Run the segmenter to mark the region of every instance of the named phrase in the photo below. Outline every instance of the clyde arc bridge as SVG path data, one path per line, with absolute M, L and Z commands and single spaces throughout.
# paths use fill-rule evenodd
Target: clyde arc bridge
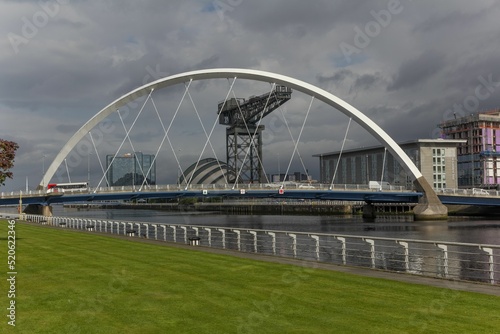
M 243 196 L 359 200 L 369 202 L 386 202 L 418 203 L 414 210 L 416 219 L 441 219 L 447 216 L 447 209 L 411 159 L 386 132 L 359 110 L 336 96 L 316 86 L 294 78 L 270 72 L 250 69 L 218 68 L 186 72 L 166 77 L 138 87 L 110 103 L 91 118 L 70 138 L 45 171 L 38 188 L 40 193 L 24 194 L 23 203 L 49 204 L 69 201 L 146 198 L 166 198 L 192 196 Z M 303 184 L 291 189 L 280 175 L 288 175 L 292 168 L 300 168 L 310 181 L 309 168 L 303 153 L 311 156 L 318 142 L 337 143 L 331 136 L 340 118 L 347 116 L 349 122 L 341 143 L 343 149 L 352 120 L 387 149 L 413 180 L 416 191 L 404 190 L 374 191 L 370 189 L 340 189 L 334 183 L 338 170 L 333 171 L 333 178 L 326 184 Z M 147 150 L 151 151 L 152 160 L 146 165 L 133 163 L 139 167 L 132 189 L 112 187 L 109 169 L 122 154 Z M 90 181 L 90 156 L 100 171 L 98 182 L 85 193 L 46 193 L 47 187 L 50 183 L 72 182 L 71 174 L 88 164 L 88 181 Z M 152 172 L 167 180 L 161 184 L 176 184 L 165 189 L 150 183 Z M 0 197 L 0 205 L 14 201 L 14 195 Z M 199 174 L 202 165 L 212 169 L 203 179 Z M 278 165 L 278 183 L 268 178 Z M 141 120 L 145 114 L 149 115 L 147 123 Z M 223 132 L 217 129 L 225 125 L 225 142 Z M 269 160 L 274 160 L 274 166 L 270 166 Z M 109 163 L 104 163 L 103 154 Z

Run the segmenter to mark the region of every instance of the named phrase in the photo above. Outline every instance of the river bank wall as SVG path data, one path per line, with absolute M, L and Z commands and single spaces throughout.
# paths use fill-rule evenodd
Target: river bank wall
M 316 202 L 291 202 L 269 203 L 246 202 L 244 203 L 203 203 L 203 202 L 191 204 L 165 203 L 103 203 L 65 204 L 64 208 L 72 208 L 80 210 L 99 209 L 118 209 L 151 210 L 158 210 L 182 212 L 216 212 L 228 214 L 250 214 L 307 215 L 341 215 L 362 214 L 364 203 L 347 203 L 332 201 L 320 201 Z M 390 203 L 382 205 L 375 205 L 376 212 L 386 214 L 412 214 L 413 204 L 398 204 Z

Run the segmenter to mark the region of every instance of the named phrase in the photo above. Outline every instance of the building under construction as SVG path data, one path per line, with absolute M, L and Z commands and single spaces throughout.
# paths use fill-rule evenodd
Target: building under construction
M 477 113 L 443 122 L 439 125 L 442 130 L 443 138 L 450 139 L 465 139 L 468 141 L 459 145 L 457 149 L 457 160 L 458 186 L 462 188 L 482 187 L 483 188 L 498 188 L 500 184 L 500 108 L 499 110 Z

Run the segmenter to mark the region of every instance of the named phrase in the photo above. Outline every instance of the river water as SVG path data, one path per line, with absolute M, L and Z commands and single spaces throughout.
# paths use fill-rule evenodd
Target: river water
M 54 206 L 53 210 L 54 216 L 79 217 L 91 219 L 100 219 L 186 225 L 225 227 L 304 232 L 341 234 L 362 236 L 441 241 L 500 245 L 500 220 L 464 217 L 452 217 L 447 221 L 413 221 L 411 216 L 380 216 L 373 221 L 365 220 L 360 216 L 311 216 L 289 215 L 228 215 L 216 213 L 196 212 L 176 212 L 149 210 L 137 210 L 121 209 L 103 210 L 71 209 L 60 206 Z

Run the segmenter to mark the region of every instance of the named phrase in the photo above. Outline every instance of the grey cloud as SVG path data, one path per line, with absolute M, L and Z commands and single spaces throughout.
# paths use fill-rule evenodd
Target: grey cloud
M 321 84 L 332 82 L 333 83 L 339 83 L 343 82 L 346 78 L 351 78 L 355 76 L 355 74 L 350 70 L 346 69 L 342 69 L 340 70 L 335 72 L 334 74 L 330 75 L 322 75 L 324 74 L 317 75 L 317 81 Z
M 418 57 L 403 63 L 398 70 L 398 72 L 394 77 L 392 83 L 388 84 L 387 90 L 392 91 L 413 87 L 424 82 L 441 70 L 445 63 L 446 56 L 441 53 L 433 51 L 428 51 L 423 53 Z
M 318 83 L 322 85 L 330 83 L 336 85 L 346 85 L 350 86 L 349 92 L 352 93 L 361 91 L 368 90 L 378 85 L 381 86 L 385 86 L 387 84 L 385 79 L 380 72 L 376 72 L 372 74 L 358 74 L 348 69 L 342 69 L 330 75 L 317 75 L 316 78 Z
M 381 74 L 382 73 L 376 72 L 378 73 L 370 74 L 364 74 L 356 78 L 356 79 L 353 86 L 353 90 L 367 90 L 379 84 L 381 85 L 385 83 L 385 80 Z
M 7 39 L 8 32 L 20 33 L 23 15 L 29 18 L 40 8 L 37 1 L 0 1 L 0 84 L 1 132 L 3 137 L 19 141 L 22 147 L 14 171 L 19 180 L 10 180 L 5 188 L 15 190 L 24 187 L 24 175 L 41 175 L 41 154 L 47 155 L 46 164 L 53 158 L 73 133 L 99 110 L 120 96 L 145 83 L 166 75 L 197 69 L 215 67 L 236 67 L 260 69 L 283 74 L 324 87 L 365 113 L 398 141 L 428 137 L 443 118 L 446 110 L 474 92 L 480 75 L 500 81 L 498 46 L 500 42 L 499 3 L 488 0 L 442 2 L 400 1 L 405 8 L 361 50 L 359 60 L 339 69 L 339 42 L 353 43 L 355 26 L 362 28 L 374 19 L 370 12 L 387 9 L 388 0 L 338 1 L 262 0 L 223 2 L 238 4 L 222 18 L 215 12 L 206 9 L 212 0 L 160 1 L 111 0 L 102 2 L 70 1 L 66 9 L 49 22 L 15 55 Z M 302 135 L 307 147 L 334 151 L 343 138 L 349 118 L 316 101 Z M 185 101 L 171 131 L 171 140 L 181 148 L 188 165 L 199 156 L 190 150 L 199 148 L 206 140 L 189 102 Z M 152 153 L 163 132 L 154 109 L 149 104 L 131 134 L 137 142 L 137 148 Z M 211 128 L 217 104 L 225 96 L 221 88 L 208 81 L 194 85 L 192 91 L 206 128 Z M 184 87 L 180 85 L 176 89 L 156 92 L 154 97 L 165 122 L 176 108 Z M 266 145 L 275 149 L 289 148 L 291 141 L 285 126 L 278 122 L 272 123 L 270 116 L 266 119 L 266 138 L 273 138 Z M 287 106 L 292 134 L 298 133 L 309 99 L 294 91 L 292 100 Z M 109 154 L 123 140 L 124 130 L 118 117 L 113 115 L 114 132 L 98 146 L 100 154 Z M 348 139 L 351 147 L 374 144 L 373 139 L 358 127 L 352 124 Z M 268 86 L 245 85 L 236 88 L 236 95 L 244 97 L 265 92 Z M 217 150 L 224 152 L 224 126 L 217 126 L 214 133 Z M 480 102 L 480 110 L 500 106 L 500 93 Z M 73 173 L 85 177 L 86 162 Z M 264 160 L 277 162 L 272 152 Z M 163 168 L 159 174 L 166 180 L 168 170 Z M 135 117 L 130 117 L 124 121 L 129 128 Z M 123 150 L 131 150 L 127 142 Z M 305 159 L 309 152 L 300 152 Z M 98 166 L 91 162 L 94 171 Z
M 289 37 L 303 37 L 307 34 L 309 37 L 313 34 L 321 34 L 333 29 L 342 23 L 363 24 L 370 20 L 370 10 L 375 10 L 381 8 L 387 7 L 387 2 L 382 0 L 370 1 L 334 1 L 322 0 L 311 2 L 296 0 L 286 1 L 282 0 L 278 1 L 265 1 L 261 0 L 248 2 L 244 1 L 241 5 L 227 14 L 233 19 L 247 29 L 273 34 L 280 32 Z
M 414 27 L 413 32 L 420 33 L 431 33 L 439 29 L 444 28 L 451 29 L 456 28 L 457 25 L 464 26 L 469 26 L 476 23 L 485 17 L 492 11 L 496 10 L 500 7 L 500 3 L 494 1 L 491 5 L 485 8 L 480 8 L 476 11 L 469 12 L 465 12 L 461 10 L 453 10 L 449 12 L 441 14 L 434 14 L 424 21 Z

